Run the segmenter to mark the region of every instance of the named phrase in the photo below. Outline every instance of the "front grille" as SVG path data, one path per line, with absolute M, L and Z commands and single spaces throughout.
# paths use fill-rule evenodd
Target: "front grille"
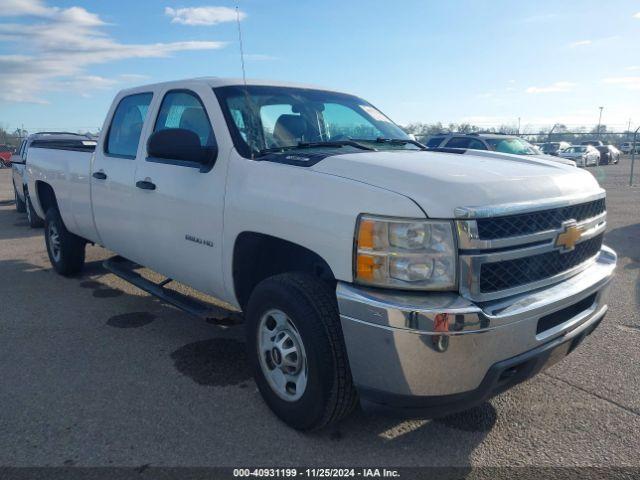
M 596 216 L 606 211 L 605 197 L 591 202 L 553 209 L 501 217 L 478 219 L 477 223 L 479 238 L 484 240 L 497 239 L 531 234 L 542 231 L 560 228 L 565 220 L 573 219 L 579 222 Z
M 513 288 L 546 279 L 561 273 L 581 264 L 598 254 L 601 248 L 603 235 L 599 235 L 576 245 L 572 252 L 562 253 L 556 250 L 532 256 L 482 264 L 480 274 L 480 291 L 485 294 Z

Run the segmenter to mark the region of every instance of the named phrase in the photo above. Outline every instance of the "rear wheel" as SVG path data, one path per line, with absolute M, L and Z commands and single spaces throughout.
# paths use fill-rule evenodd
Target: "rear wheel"
M 71 276 L 80 272 L 84 266 L 86 241 L 68 231 L 64 224 L 57 208 L 53 207 L 47 211 L 45 222 L 45 239 L 48 255 L 51 263 L 56 272 L 64 276 Z
M 16 211 L 20 213 L 24 213 L 26 210 L 26 206 L 24 201 L 20 199 L 16 188 L 14 184 L 14 195 Z
M 247 344 L 249 360 L 259 389 L 266 403 L 279 418 L 292 427 L 301 430 L 314 430 L 338 421 L 350 413 L 357 403 L 357 395 L 353 386 L 340 324 L 335 294 L 325 282 L 313 276 L 300 273 L 291 273 L 274 276 L 261 282 L 253 291 L 247 309 Z
M 44 224 L 43 220 L 38 216 L 34 209 L 31 201 L 29 196 L 25 191 L 25 199 L 27 218 L 29 222 L 30 228 L 41 228 Z

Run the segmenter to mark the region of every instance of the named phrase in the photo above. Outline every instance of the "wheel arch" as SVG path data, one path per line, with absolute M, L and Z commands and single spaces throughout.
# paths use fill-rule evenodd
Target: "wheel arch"
M 35 205 L 32 198 L 32 203 L 36 209 L 41 210 L 37 213 L 44 218 L 49 208 L 53 207 L 58 208 L 58 205 L 55 193 L 51 185 L 43 181 L 38 180 L 35 184 L 36 190 L 36 198 Z
M 335 287 L 336 278 L 329 264 L 317 253 L 303 246 L 275 236 L 249 231 L 245 231 L 238 235 L 234 244 L 232 264 L 233 287 L 237 302 L 244 309 L 254 288 L 263 280 L 274 275 L 289 272 L 302 272 L 311 274 L 327 282 Z

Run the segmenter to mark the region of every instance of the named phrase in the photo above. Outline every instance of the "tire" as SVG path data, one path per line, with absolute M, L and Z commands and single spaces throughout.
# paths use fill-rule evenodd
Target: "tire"
M 305 273 L 288 273 L 271 277 L 260 283 L 252 293 L 247 306 L 246 327 L 248 358 L 256 382 L 265 402 L 280 419 L 293 428 L 304 431 L 315 430 L 336 422 L 350 414 L 357 404 L 357 395 L 352 380 L 342 333 L 335 294 L 326 282 Z M 289 353 L 277 355 L 267 348 L 269 338 L 277 338 L 283 332 L 295 336 L 300 343 L 297 350 L 301 355 L 295 358 L 302 358 L 300 372 L 305 372 L 306 378 L 304 389 L 293 388 L 295 383 L 287 382 L 283 390 L 273 387 L 274 377 L 268 373 L 281 369 L 275 363 L 278 357 L 282 360 L 279 364 L 284 365 Z M 274 328 L 275 337 L 270 337 L 269 321 L 283 313 L 291 322 L 285 330 Z
M 24 201 L 19 198 L 16 188 L 14 184 L 14 194 L 16 212 L 23 213 L 26 211 L 26 206 Z
M 68 231 L 65 227 L 57 207 L 52 207 L 47 212 L 45 220 L 45 241 L 49 258 L 52 265 L 56 272 L 64 276 L 72 276 L 80 272 L 84 266 L 86 241 Z
M 42 219 L 38 216 L 34 209 L 29 195 L 25 192 L 25 198 L 27 218 L 29 222 L 30 228 L 39 228 L 43 227 L 44 223 Z

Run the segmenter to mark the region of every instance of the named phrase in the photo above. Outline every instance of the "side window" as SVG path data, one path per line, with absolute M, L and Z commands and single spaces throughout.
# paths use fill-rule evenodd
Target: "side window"
M 449 148 L 469 148 L 469 144 L 472 139 L 465 137 L 454 137 L 447 142 L 446 147 Z
M 444 138 L 445 137 L 433 137 L 429 139 L 426 145 L 427 147 L 434 148 L 439 147 L 442 142 Z
M 192 92 L 182 91 L 170 91 L 165 95 L 160 108 L 154 129 L 154 133 L 166 129 L 184 129 L 194 132 L 199 138 L 201 147 L 212 147 L 216 144 L 211 124 L 206 111 L 198 96 Z
M 487 150 L 487 149 L 485 145 L 482 141 L 475 139 L 471 139 L 470 138 L 469 143 L 467 148 L 471 149 L 482 150 Z
M 112 119 L 107 136 L 105 149 L 105 153 L 109 155 L 130 158 L 135 158 L 140 138 L 141 133 L 148 109 L 153 93 L 143 93 L 128 96 L 122 99 L 118 105 Z

